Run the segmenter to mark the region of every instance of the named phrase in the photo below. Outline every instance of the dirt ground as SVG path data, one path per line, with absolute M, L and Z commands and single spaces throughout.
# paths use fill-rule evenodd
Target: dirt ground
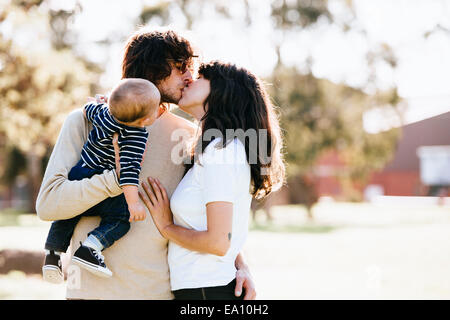
M 273 212 L 274 220 L 268 223 L 263 212 L 258 212 L 256 222 L 252 223 L 244 253 L 256 283 L 258 299 L 450 299 L 450 207 L 428 206 L 418 207 L 339 203 L 320 203 L 314 209 L 314 221 L 308 221 L 304 209 L 298 206 L 276 207 Z M 53 285 L 43 282 L 39 276 L 26 276 L 20 272 L 13 272 L 0 276 L 0 299 L 65 299 L 65 284 Z M 9 248 L 40 250 L 50 224 L 28 218 L 18 226 L 0 226 L 0 249 Z

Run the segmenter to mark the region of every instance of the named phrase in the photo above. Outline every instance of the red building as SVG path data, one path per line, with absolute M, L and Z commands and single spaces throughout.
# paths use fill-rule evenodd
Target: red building
M 401 135 L 393 159 L 382 171 L 373 173 L 371 177 L 368 185 L 362 188 L 364 192 L 369 192 L 386 195 L 399 196 L 416 196 L 429 195 L 431 189 L 421 181 L 421 166 L 417 148 L 425 146 L 450 146 L 450 112 L 448 112 L 437 116 L 403 126 Z M 318 178 L 317 183 L 317 190 L 320 196 L 329 196 L 338 197 L 341 193 L 341 186 L 339 182 L 335 177 L 335 173 L 339 170 L 346 167 L 336 152 L 330 152 L 320 158 L 315 167 L 315 172 Z

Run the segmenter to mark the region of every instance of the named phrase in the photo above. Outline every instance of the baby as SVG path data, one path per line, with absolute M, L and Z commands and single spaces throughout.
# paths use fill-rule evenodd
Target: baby
M 138 193 L 139 175 L 148 136 L 145 126 L 151 125 L 157 117 L 160 101 L 160 94 L 155 85 L 145 79 L 123 79 L 112 91 L 109 100 L 109 106 L 105 104 L 89 103 L 84 106 L 83 112 L 88 121 L 92 123 L 93 127 L 81 152 L 81 160 L 69 171 L 68 180 L 80 180 L 91 177 L 104 171 L 115 169 L 115 156 L 114 147 L 112 142 L 114 133 L 118 133 L 118 138 L 120 165 L 119 184 L 123 190 L 123 194 L 112 198 L 108 198 L 76 217 L 66 220 L 60 220 L 52 223 L 45 246 L 46 254 L 43 270 L 43 278 L 47 281 L 54 283 L 61 283 L 63 279 L 60 256 L 61 252 L 66 252 L 73 234 L 76 225 L 82 216 L 101 216 L 100 225 L 94 230 L 88 233 L 87 238 L 73 255 L 72 262 L 102 277 L 111 277 L 112 273 L 106 266 L 101 251 L 109 247 L 128 232 L 130 225 L 130 221 L 144 220 L 146 215 L 144 207 L 140 202 Z

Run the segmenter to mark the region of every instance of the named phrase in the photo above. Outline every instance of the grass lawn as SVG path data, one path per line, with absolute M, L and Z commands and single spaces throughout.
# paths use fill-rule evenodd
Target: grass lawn
M 308 221 L 304 208 L 297 206 L 276 207 L 273 212 L 274 221 L 269 223 L 261 212 L 257 217 L 257 221 L 252 224 L 245 252 L 257 285 L 258 298 L 263 299 L 450 299 L 450 243 L 447 238 L 450 227 L 450 208 L 430 206 L 424 207 L 391 206 L 345 203 L 321 203 L 314 207 L 314 221 Z
M 450 243 L 447 238 L 450 227 L 450 208 L 433 206 L 417 207 L 345 203 L 319 203 L 314 208 L 314 221 L 309 221 L 303 207 L 294 205 L 277 207 L 273 211 L 273 221 L 268 221 L 262 212 L 258 212 L 256 220 L 251 222 L 250 231 L 244 252 L 255 281 L 259 299 L 450 299 Z M 20 215 L 0 212 L 0 250 L 6 248 L 16 248 L 41 251 L 50 223 L 39 221 L 35 215 Z M 0 299 L 64 299 L 65 285 L 53 285 L 43 282 L 39 276 L 26 276 L 20 272 L 12 272 L 7 275 L 0 275 Z

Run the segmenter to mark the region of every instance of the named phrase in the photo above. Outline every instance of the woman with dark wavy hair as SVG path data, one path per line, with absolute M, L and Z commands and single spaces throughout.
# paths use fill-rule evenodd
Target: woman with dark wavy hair
M 281 135 L 277 116 L 261 81 L 246 69 L 219 62 L 212 62 L 200 66 L 198 79 L 186 86 L 178 106 L 198 119 L 201 130 L 196 145 L 191 148 L 190 160 L 186 165 L 186 173 L 169 200 L 165 190 L 158 180 L 149 178 L 149 184 L 144 183 L 143 187 L 146 195 L 140 195 L 149 210 L 157 227 L 163 236 L 169 240 L 168 257 L 172 290 L 176 299 L 236 299 L 234 292 L 236 271 L 234 263 L 236 256 L 242 249 L 248 233 L 248 219 L 252 197 L 259 199 L 263 198 L 279 188 L 284 182 L 285 169 L 281 153 L 282 145 Z

